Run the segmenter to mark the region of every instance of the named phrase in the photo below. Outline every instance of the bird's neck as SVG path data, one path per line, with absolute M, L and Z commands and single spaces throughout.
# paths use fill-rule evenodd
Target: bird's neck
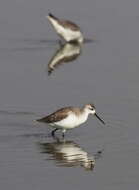
M 81 110 L 81 114 L 87 119 L 89 115 L 89 113 L 87 109 L 86 108 L 82 108 Z

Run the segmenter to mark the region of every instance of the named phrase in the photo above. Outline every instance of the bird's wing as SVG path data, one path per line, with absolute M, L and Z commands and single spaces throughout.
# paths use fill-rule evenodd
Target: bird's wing
M 64 108 L 60 109 L 53 113 L 47 116 L 37 120 L 39 122 L 51 123 L 61 121 L 61 120 L 66 118 L 68 115 L 70 111 L 71 113 L 71 109 L 73 108 L 67 107 L 69 108 Z
M 78 26 L 74 23 L 70 21 L 66 20 L 58 20 L 59 24 L 61 24 L 63 27 L 68 28 L 74 31 L 80 30 L 79 26 Z
M 76 31 L 80 29 L 79 26 L 78 26 L 74 23 L 68 20 L 62 20 L 54 16 L 54 15 L 50 13 L 49 12 L 48 17 L 50 17 L 56 21 L 61 25 L 66 28 L 69 28 L 73 30 L 74 31 Z

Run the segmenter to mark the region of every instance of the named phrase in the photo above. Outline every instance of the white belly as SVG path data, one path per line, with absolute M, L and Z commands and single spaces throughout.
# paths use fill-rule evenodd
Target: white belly
M 60 121 L 56 122 L 52 124 L 51 125 L 51 126 L 61 129 L 71 129 L 76 127 L 83 123 L 87 120 L 87 117 L 84 115 L 83 115 L 79 117 L 73 114 L 70 115 L 66 118 Z

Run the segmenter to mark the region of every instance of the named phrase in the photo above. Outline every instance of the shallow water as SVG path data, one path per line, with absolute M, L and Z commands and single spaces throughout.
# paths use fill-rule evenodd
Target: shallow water
M 0 167 L 0 186 L 2 190 L 15 189 L 31 189 L 35 190 L 42 189 L 88 189 L 92 188 L 97 189 L 112 190 L 123 189 L 138 189 L 139 185 L 138 177 L 139 175 L 139 140 L 138 136 L 139 132 L 138 122 L 139 106 L 139 79 L 138 75 L 139 63 L 139 40 L 138 36 L 139 32 L 139 14 L 138 10 L 139 4 L 138 0 L 128 1 L 123 0 L 113 1 L 108 0 L 88 1 L 80 1 L 80 7 L 78 6 L 79 1 L 71 1 L 67 2 L 62 0 L 55 1 L 11 0 L 0 1 L 0 89 Z M 66 138 L 62 140 L 60 132 L 57 132 L 58 139 L 52 139 L 50 135 L 51 129 L 43 125 L 39 125 L 32 121 L 61 107 L 69 105 L 82 105 L 89 102 L 93 102 L 96 106 L 97 111 L 106 122 L 108 126 L 103 126 L 94 118 L 90 116 L 89 121 L 80 127 L 66 133 Z M 49 65 L 56 54 L 60 52 L 62 48 L 59 43 L 59 39 L 45 17 L 49 9 L 54 14 L 62 18 L 67 18 L 74 21 L 80 25 L 87 41 L 82 47 L 74 47 L 74 56 L 64 60 L 65 62 L 56 63 L 52 72 L 49 72 Z M 67 56 L 67 51 L 63 50 Z

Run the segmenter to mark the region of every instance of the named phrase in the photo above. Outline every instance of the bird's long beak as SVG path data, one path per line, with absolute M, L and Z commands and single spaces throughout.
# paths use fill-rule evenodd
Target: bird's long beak
M 105 122 L 95 113 L 94 115 L 105 125 Z

